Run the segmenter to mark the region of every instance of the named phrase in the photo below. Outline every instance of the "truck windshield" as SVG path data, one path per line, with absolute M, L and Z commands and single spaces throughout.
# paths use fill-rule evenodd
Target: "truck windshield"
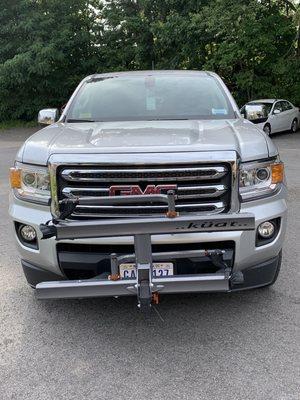
M 208 75 L 191 75 L 183 76 L 178 74 L 170 75 L 149 75 L 130 76 L 125 75 L 106 77 L 96 77 L 83 84 L 72 103 L 67 115 L 67 122 L 102 121 L 142 120 L 219 119 L 235 118 L 232 107 L 223 89 L 216 79 Z

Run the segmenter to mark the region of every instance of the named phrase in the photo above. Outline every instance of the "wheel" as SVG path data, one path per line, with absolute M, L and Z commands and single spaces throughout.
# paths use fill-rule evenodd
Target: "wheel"
M 269 136 L 271 136 L 271 128 L 270 124 L 266 124 L 263 129 L 265 133 Z
M 291 126 L 290 131 L 291 133 L 295 133 L 297 131 L 298 125 L 298 120 L 295 118 L 292 123 Z

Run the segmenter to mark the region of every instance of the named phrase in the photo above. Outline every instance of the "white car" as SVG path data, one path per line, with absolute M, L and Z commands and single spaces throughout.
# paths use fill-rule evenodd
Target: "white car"
M 241 114 L 245 116 L 246 107 L 253 106 L 253 113 L 249 116 L 248 112 L 247 118 L 252 122 L 262 129 L 263 129 L 266 134 L 270 135 L 277 132 L 288 131 L 292 133 L 296 132 L 299 126 L 300 118 L 299 108 L 295 107 L 292 103 L 286 100 L 280 99 L 262 99 L 260 100 L 254 100 L 250 102 L 243 106 L 241 110 Z M 256 110 L 255 111 L 255 106 L 263 106 L 264 115 L 258 114 Z

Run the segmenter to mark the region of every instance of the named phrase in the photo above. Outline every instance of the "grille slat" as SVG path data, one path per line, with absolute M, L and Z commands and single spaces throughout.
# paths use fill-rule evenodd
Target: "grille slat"
M 62 199 L 70 196 L 89 197 L 95 197 L 95 204 L 87 206 L 78 206 L 73 214 L 73 218 L 94 218 L 129 217 L 159 215 L 164 215 L 167 210 L 167 206 L 158 204 L 132 205 L 103 206 L 97 205 L 97 197 L 112 195 L 110 189 L 114 188 L 113 195 L 121 194 L 121 190 L 129 190 L 133 186 L 142 193 L 147 194 L 147 188 L 161 186 L 160 193 L 166 194 L 168 190 L 164 185 L 177 185 L 176 211 L 182 214 L 192 213 L 197 214 L 202 213 L 209 214 L 225 212 L 229 210 L 231 193 L 230 189 L 231 173 L 229 164 L 224 163 L 218 165 L 202 164 L 180 165 L 175 167 L 167 166 L 162 167 L 154 165 L 147 168 L 143 166 L 128 167 L 128 166 L 113 168 L 97 166 L 90 167 L 86 166 L 75 167 L 71 166 L 60 166 L 58 173 L 58 198 Z M 131 194 L 130 190 L 124 194 Z M 115 191 L 116 186 L 121 188 Z
M 226 167 L 222 166 L 218 167 L 205 167 L 175 168 L 167 168 L 162 169 L 160 168 L 138 169 L 99 169 L 65 169 L 62 173 L 63 179 L 70 182 L 78 181 L 85 182 L 106 182 L 109 180 L 112 182 L 145 181 L 150 180 L 161 181 L 170 180 L 175 181 L 179 180 L 181 181 L 198 179 L 199 180 L 208 180 L 221 178 L 228 172 Z
M 226 190 L 226 185 L 221 185 L 183 186 L 178 186 L 177 191 L 178 199 L 191 198 L 207 198 L 218 197 L 222 195 Z M 65 187 L 62 191 L 63 195 L 67 197 L 72 196 L 95 196 L 95 201 L 98 196 L 109 196 L 109 188 L 103 187 L 99 187 L 95 188 Z

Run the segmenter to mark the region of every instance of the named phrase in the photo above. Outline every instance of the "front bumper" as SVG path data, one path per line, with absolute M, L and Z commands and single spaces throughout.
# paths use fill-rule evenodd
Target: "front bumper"
M 127 296 L 136 294 L 134 287 L 136 280 L 114 281 L 105 280 L 100 283 L 99 279 L 82 280 L 68 280 L 62 281 L 60 276 L 33 265 L 25 261 L 22 261 L 23 270 L 28 281 L 32 286 L 36 287 L 36 296 L 40 299 L 46 299 L 94 297 L 119 296 Z M 277 256 L 265 262 L 243 270 L 243 283 L 237 283 L 232 279 L 228 279 L 222 274 L 214 274 L 210 276 L 192 277 L 161 278 L 153 280 L 153 283 L 158 286 L 162 294 L 192 292 L 228 292 L 260 287 L 271 284 L 274 280 L 280 267 L 281 259 L 281 251 Z
M 56 271 L 51 268 L 44 268 L 47 275 L 45 282 L 41 274 L 41 269 L 36 266 L 34 275 L 30 260 L 24 260 L 23 267 L 27 276 L 29 271 L 35 277 L 28 282 L 36 288 L 36 294 L 39 299 L 60 298 L 70 298 L 137 295 L 138 305 L 142 310 L 148 310 L 151 304 L 151 299 L 156 298 L 161 293 L 208 292 L 226 292 L 271 284 L 275 279 L 280 266 L 280 255 L 286 221 L 286 205 L 281 191 L 267 203 L 269 212 L 266 212 L 266 204 L 255 201 L 244 212 L 213 215 L 200 215 L 178 216 L 174 218 L 148 218 L 82 221 L 54 221 L 51 225 L 45 224 L 48 218 L 39 221 L 32 216 L 28 222 L 14 218 L 15 222 L 27 223 L 34 227 L 39 235 L 37 249 L 32 249 L 17 241 L 23 252 L 33 254 L 37 260 L 40 256 L 51 261 L 51 254 L 59 255 L 55 242 L 74 241 L 78 243 L 88 241 L 90 246 L 92 241 L 109 240 L 115 242 L 125 237 L 130 240 L 134 239 L 134 254 L 120 255 L 118 250 L 109 253 L 110 267 L 108 276 L 95 275 L 90 279 L 67 280 L 57 261 L 58 267 Z M 211 264 L 209 271 L 188 272 L 158 278 L 154 275 L 153 262 L 158 262 L 183 259 L 187 256 L 191 259 L 198 259 L 198 263 L 203 264 L 203 258 L 207 258 Z M 153 244 L 156 237 L 172 242 L 172 237 L 180 243 L 195 237 L 198 244 L 196 250 L 165 252 L 153 252 Z M 261 222 L 276 218 L 279 222 L 275 238 L 271 242 L 258 246 L 257 240 L 257 227 Z M 120 279 L 120 266 L 122 262 L 135 263 L 136 279 Z M 210 248 L 210 243 L 221 247 L 230 237 L 235 249 Z M 15 202 L 11 209 L 12 217 L 16 209 L 21 209 L 25 206 Z M 244 250 L 251 261 L 250 265 L 241 262 Z M 207 247 L 200 249 L 204 238 L 209 238 Z M 45 242 L 50 244 L 52 253 L 43 248 Z M 253 263 L 258 254 L 266 259 Z M 42 212 L 37 207 L 35 217 Z M 230 253 L 229 262 L 225 259 Z M 265 258 L 271 253 L 272 257 Z M 51 278 L 54 274 L 56 279 Z

